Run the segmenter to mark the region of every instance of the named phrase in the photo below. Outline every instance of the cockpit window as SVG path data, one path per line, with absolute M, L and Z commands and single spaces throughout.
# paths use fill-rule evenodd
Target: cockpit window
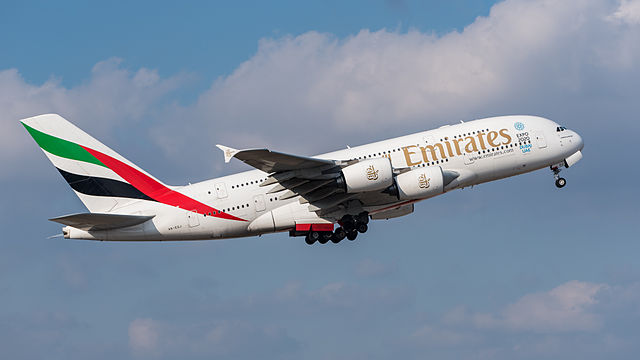
M 559 132 L 567 130 L 567 128 L 563 126 L 558 126 L 557 128 L 557 132 Z

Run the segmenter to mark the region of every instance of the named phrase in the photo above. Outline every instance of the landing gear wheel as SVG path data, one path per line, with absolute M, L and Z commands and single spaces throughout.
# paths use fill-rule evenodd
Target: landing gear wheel
M 310 236 L 310 234 L 307 234 L 305 237 L 305 241 L 308 245 L 312 245 L 317 241 L 313 239 Z
M 367 212 L 362 212 L 356 216 L 356 218 L 357 222 L 365 224 L 368 224 L 369 220 L 369 217 Z
M 333 237 L 339 241 L 340 241 L 345 238 L 347 234 L 343 227 L 339 227 L 337 228 L 336 228 L 334 232 Z
M 307 236 L 310 240 L 313 243 L 317 241 L 323 244 L 321 235 L 319 232 L 315 231 L 311 231 Z M 326 244 L 326 241 L 325 242 Z
M 555 182 L 556 187 L 561 188 L 563 188 L 566 184 L 566 180 L 563 178 L 557 178 Z
M 335 244 L 339 243 L 343 238 L 339 238 L 334 234 L 332 234 L 331 238 L 331 242 Z
M 326 244 L 330 239 L 330 235 L 329 237 L 324 234 L 320 234 L 319 236 L 318 242 L 321 244 Z
M 361 223 L 357 224 L 356 228 L 359 233 L 365 233 L 368 229 L 368 225 L 364 223 Z
M 343 228 L 348 232 L 355 227 L 355 220 L 353 216 L 350 215 L 346 215 L 342 217 L 341 221 L 340 221 Z
M 355 240 L 358 234 L 359 233 L 355 230 L 354 230 L 347 232 L 347 236 L 346 234 L 347 239 L 351 241 Z

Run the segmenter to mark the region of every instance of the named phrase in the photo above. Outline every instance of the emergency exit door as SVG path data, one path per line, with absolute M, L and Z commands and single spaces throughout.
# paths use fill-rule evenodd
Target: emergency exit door
M 254 196 L 254 202 L 255 210 L 259 212 L 260 211 L 264 211 L 266 208 L 266 204 L 264 195 L 258 195 Z

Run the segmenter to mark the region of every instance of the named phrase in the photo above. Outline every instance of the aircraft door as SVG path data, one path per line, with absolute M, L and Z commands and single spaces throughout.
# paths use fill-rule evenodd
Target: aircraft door
M 199 225 L 198 213 L 192 211 L 188 211 L 187 213 L 188 223 L 189 227 L 195 227 Z
M 222 199 L 227 197 L 227 193 L 225 184 L 223 183 L 217 183 L 215 186 L 216 193 L 218 198 Z
M 540 131 L 533 131 L 533 137 L 535 138 L 539 148 L 543 148 L 547 147 L 547 144 L 542 132 Z
M 255 209 L 257 212 L 264 211 L 266 208 L 266 204 L 264 195 L 260 194 L 262 195 L 258 195 L 254 196 L 254 201 Z

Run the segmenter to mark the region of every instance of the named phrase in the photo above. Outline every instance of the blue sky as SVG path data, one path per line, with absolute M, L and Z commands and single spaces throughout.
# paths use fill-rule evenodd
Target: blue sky
M 6 2 L 0 13 L 0 173 L 2 237 L 0 244 L 0 346 L 11 359 L 138 358 L 334 358 L 553 359 L 570 357 L 632 359 L 638 353 L 640 286 L 637 191 L 634 146 L 639 129 L 640 0 L 508 0 L 497 3 L 486 1 L 429 1 L 281 2 L 191 3 L 180 6 L 155 2 L 92 4 L 68 1 L 63 4 Z M 339 245 L 311 246 L 282 234 L 237 240 L 179 243 L 102 243 L 45 238 L 61 230 L 47 218 L 85 210 L 16 120 L 46 112 L 58 112 L 157 177 L 175 185 L 248 169 L 240 163 L 225 164 L 214 143 L 237 147 L 262 146 L 303 154 L 312 154 L 480 117 L 519 113 L 547 116 L 579 132 L 585 140 L 584 160 L 565 172 L 567 188 L 556 190 L 550 171 L 541 171 L 450 193 L 419 204 L 414 214 L 403 218 L 372 223 L 366 236 Z

